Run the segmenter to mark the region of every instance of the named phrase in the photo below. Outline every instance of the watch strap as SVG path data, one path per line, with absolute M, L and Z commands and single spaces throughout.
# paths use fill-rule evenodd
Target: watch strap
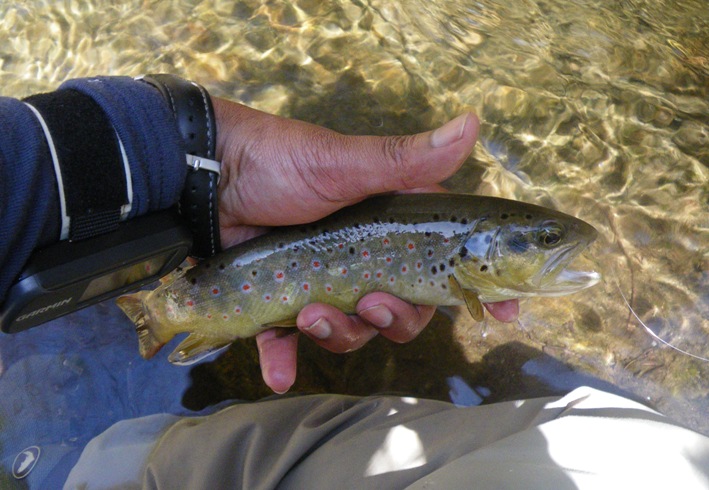
M 219 162 L 215 161 L 216 143 L 216 125 L 213 107 L 208 92 L 199 84 L 168 74 L 151 74 L 138 78 L 156 88 L 164 98 L 175 118 L 178 128 L 186 146 L 186 162 L 190 167 L 187 173 L 185 185 L 179 204 L 179 211 L 185 220 L 193 235 L 194 243 L 190 254 L 200 258 L 209 257 L 220 251 L 220 237 L 218 216 L 217 189 L 219 178 Z

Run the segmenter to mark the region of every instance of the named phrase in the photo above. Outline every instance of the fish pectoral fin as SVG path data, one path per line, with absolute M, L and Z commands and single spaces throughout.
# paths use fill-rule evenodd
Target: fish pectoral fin
M 192 333 L 178 345 L 172 353 L 168 356 L 168 360 L 172 363 L 178 365 L 191 365 L 211 355 L 226 350 L 235 339 L 231 338 L 216 337 L 208 336 Z
M 484 308 L 478 297 L 477 293 L 475 291 L 463 289 L 452 274 L 448 278 L 450 287 L 455 291 L 457 296 L 461 297 L 465 303 L 468 310 L 472 317 L 477 321 L 482 321 L 484 317 Z

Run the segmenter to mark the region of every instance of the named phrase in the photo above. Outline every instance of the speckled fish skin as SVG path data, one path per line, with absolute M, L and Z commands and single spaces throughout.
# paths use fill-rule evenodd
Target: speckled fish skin
M 172 363 L 189 364 L 239 338 L 252 336 L 272 326 L 293 326 L 300 310 L 309 303 L 326 303 L 352 314 L 359 298 L 373 291 L 386 291 L 415 304 L 442 305 L 466 304 L 475 318 L 482 319 L 482 303 L 529 296 L 569 294 L 597 283 L 597 273 L 568 271 L 566 267 L 598 234 L 592 226 L 572 216 L 530 204 L 497 198 L 456 194 L 412 194 L 374 197 L 312 224 L 279 228 L 230 249 L 187 270 L 169 275 L 157 289 L 119 297 L 118 304 L 137 325 L 142 356 L 149 358 L 176 334 L 187 332 L 191 335 L 168 357 Z

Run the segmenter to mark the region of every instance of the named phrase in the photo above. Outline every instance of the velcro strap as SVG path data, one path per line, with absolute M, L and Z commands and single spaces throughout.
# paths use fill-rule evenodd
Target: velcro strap
M 118 227 L 122 207 L 129 203 L 126 172 L 119 140 L 110 121 L 99 105 L 91 98 L 77 91 L 68 89 L 50 93 L 33 95 L 24 100 L 34 111 L 43 127 L 55 165 L 63 211 L 63 234 L 68 223 L 68 236 L 62 236 L 71 240 L 79 240 L 114 230 Z

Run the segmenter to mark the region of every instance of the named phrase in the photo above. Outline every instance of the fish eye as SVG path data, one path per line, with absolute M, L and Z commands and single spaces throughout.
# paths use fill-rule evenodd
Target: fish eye
M 545 221 L 540 227 L 537 233 L 536 238 L 538 244 L 544 247 L 551 248 L 559 244 L 563 238 L 565 233 L 564 227 L 560 224 L 554 221 Z

